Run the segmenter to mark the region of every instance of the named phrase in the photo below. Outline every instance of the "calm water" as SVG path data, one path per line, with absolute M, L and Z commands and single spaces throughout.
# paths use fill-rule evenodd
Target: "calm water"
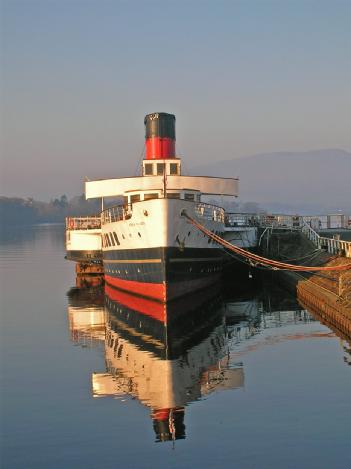
M 155 468 L 159 467 L 316 468 L 351 468 L 350 442 L 351 438 L 351 366 L 350 345 L 343 341 L 285 294 L 269 285 L 242 289 L 227 288 L 225 299 L 204 299 L 206 306 L 194 298 L 194 304 L 183 304 L 178 307 L 193 309 L 192 321 L 170 331 L 158 329 L 134 315 L 124 297 L 124 305 L 115 298 L 105 298 L 102 293 L 89 294 L 70 289 L 75 285 L 74 265 L 64 260 L 63 227 L 47 225 L 12 230 L 2 234 L 0 257 L 1 275 L 1 420 L 2 438 L 1 459 L 3 468 Z

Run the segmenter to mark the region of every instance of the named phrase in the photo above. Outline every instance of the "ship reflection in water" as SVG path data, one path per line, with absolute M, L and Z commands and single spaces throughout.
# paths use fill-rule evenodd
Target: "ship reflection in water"
M 226 327 L 224 320 L 223 304 L 219 297 L 207 294 L 199 298 L 186 299 L 165 305 L 148 300 L 146 311 L 144 300 L 106 287 L 106 325 L 105 356 L 107 373 L 94 373 L 92 379 L 94 397 L 109 396 L 121 397 L 128 394 L 136 398 L 150 408 L 157 442 L 185 438 L 185 426 L 184 422 L 185 406 L 189 403 L 205 396 L 211 392 L 242 387 L 244 383 L 244 373 L 241 365 L 229 367 Z M 164 311 L 164 317 L 179 317 L 171 323 L 158 320 L 160 309 Z
M 92 373 L 92 393 L 95 398 L 113 397 L 124 401 L 128 396 L 141 402 L 149 408 L 157 441 L 167 441 L 185 438 L 185 410 L 187 405 L 215 392 L 244 388 L 244 371 L 241 356 L 262 346 L 284 340 L 295 340 L 314 337 L 331 337 L 332 332 L 313 332 L 303 326 L 316 320 L 298 305 L 295 299 L 277 295 L 270 296 L 264 288 L 259 295 L 223 301 L 217 291 L 208 291 L 204 294 L 170 303 L 166 305 L 137 297 L 106 286 L 104 290 L 72 290 L 69 295 L 68 315 L 72 341 L 83 346 L 104 346 L 105 368 L 101 373 Z M 345 353 L 345 361 L 350 362 L 350 346 L 345 340 L 342 345 Z
M 68 318 L 71 340 L 77 345 L 88 347 L 98 346 L 104 343 L 105 337 L 105 322 L 104 299 L 104 291 L 100 288 L 85 289 L 73 288 L 68 293 Z

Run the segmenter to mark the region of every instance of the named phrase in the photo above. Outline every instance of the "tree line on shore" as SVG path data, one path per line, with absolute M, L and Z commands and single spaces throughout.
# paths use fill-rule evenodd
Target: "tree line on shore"
M 38 201 L 31 198 L 8 197 L 0 196 L 0 213 L 2 224 L 20 225 L 22 224 L 45 223 L 57 223 L 64 222 L 65 217 L 70 216 L 83 216 L 101 213 L 101 201 L 96 199 L 86 201 L 84 195 L 74 197 L 69 200 L 65 194 L 58 198 L 54 198 L 47 202 Z

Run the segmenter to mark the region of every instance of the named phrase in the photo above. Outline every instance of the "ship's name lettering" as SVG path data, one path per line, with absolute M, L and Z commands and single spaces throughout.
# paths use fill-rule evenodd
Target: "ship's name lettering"
M 131 227 L 145 225 L 145 223 L 143 220 L 142 222 L 136 223 L 129 223 L 130 228 Z

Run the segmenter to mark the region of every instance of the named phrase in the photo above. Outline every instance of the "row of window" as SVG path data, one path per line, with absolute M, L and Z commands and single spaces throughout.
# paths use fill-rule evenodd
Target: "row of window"
M 163 175 L 166 165 L 166 163 L 145 163 L 144 166 L 144 175 Z M 179 173 L 179 165 L 176 163 L 169 163 L 169 175 L 178 175 Z
M 159 194 L 157 193 L 144 193 L 143 195 L 143 199 L 141 198 L 141 194 L 134 194 L 129 196 L 129 201 L 127 196 L 124 197 L 124 204 L 126 205 L 129 203 L 131 204 L 144 200 L 144 201 L 159 198 Z M 184 200 L 191 201 L 195 201 L 200 202 L 200 194 L 188 193 L 184 193 Z M 167 198 L 172 199 L 181 199 L 181 193 L 177 192 L 168 192 L 166 195 Z
M 119 342 L 119 338 L 117 337 L 113 337 L 111 333 L 107 334 L 106 335 L 106 340 L 109 348 L 113 349 L 117 358 L 120 358 L 121 357 L 124 345 L 123 342 L 120 345 Z
M 119 246 L 121 243 L 116 232 L 113 232 L 109 233 L 104 233 L 102 236 L 102 247 L 110 247 Z M 141 234 L 142 233 L 138 232 L 138 235 L 141 239 Z M 123 233 L 121 238 L 125 239 L 125 237 Z M 132 237 L 132 233 L 129 233 L 129 237 Z
M 154 199 L 159 197 L 159 194 L 157 193 L 145 193 L 143 194 L 143 198 L 144 202 L 146 200 Z M 130 204 L 141 201 L 141 194 L 135 194 L 130 196 Z M 124 204 L 128 204 L 128 198 L 126 195 L 124 198 Z
M 102 236 L 102 247 L 112 247 L 118 245 L 119 247 L 120 243 L 119 238 L 115 232 L 111 232 L 113 233 L 104 233 Z

